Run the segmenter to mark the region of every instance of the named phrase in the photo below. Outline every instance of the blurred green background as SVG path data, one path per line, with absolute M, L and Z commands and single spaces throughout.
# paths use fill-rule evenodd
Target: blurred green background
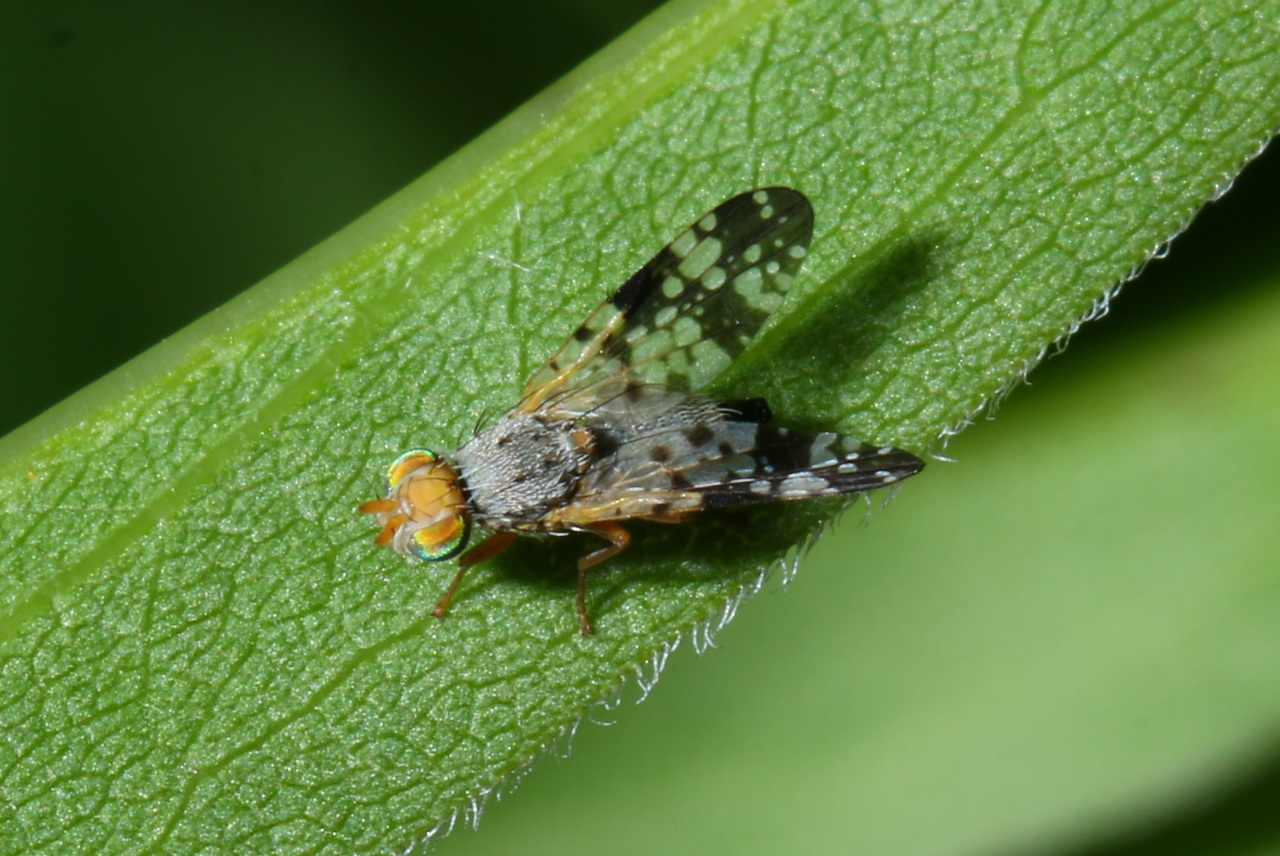
M 618 729 L 584 726 L 568 763 L 542 763 L 516 795 L 491 807 L 479 834 L 454 834 L 441 851 L 694 852 L 1030 853 L 1113 854 L 1280 852 L 1280 722 L 1267 686 L 1280 684 L 1280 626 L 1265 632 L 1274 613 L 1241 615 L 1239 603 L 1274 604 L 1278 561 L 1244 536 L 1235 555 L 1195 552 L 1202 545 L 1237 544 L 1232 535 L 1280 520 L 1268 457 L 1220 496 L 1211 493 L 1220 470 L 1195 468 L 1194 445 L 1180 452 L 1181 479 L 1133 484 L 1127 467 L 1147 455 L 1165 412 L 1147 389 L 1205 384 L 1202 358 L 1175 356 L 1204 330 L 1203 354 L 1241 340 L 1234 367 L 1265 351 L 1266 332 L 1229 333 L 1277 308 L 1267 299 L 1280 275 L 1280 159 L 1273 150 L 1246 169 L 1234 188 L 1119 297 L 1106 321 L 1088 326 L 1004 405 L 1000 420 L 975 426 L 947 449 L 960 463 L 936 463 L 864 532 L 856 510 L 820 547 L 788 594 L 765 593 L 719 639 L 724 649 L 699 659 L 682 650 L 647 704 L 617 711 Z M 6 4 L 0 11 L 0 181 L 0 360 L 1 435 L 258 281 L 403 186 L 598 49 L 658 4 L 638 1 L 474 2 L 463 4 Z M 1259 401 L 1251 434 L 1203 436 L 1205 447 L 1265 445 L 1277 366 L 1254 362 Z M 1207 601 L 1241 567 L 1235 610 L 1183 612 Z M 1196 688 L 1220 704 L 1196 708 Z
M 242 291 L 388 197 L 568 71 L 659 4 L 637 0 L 518 3 L 490 0 L 461 3 L 124 3 L 0 4 L 0 182 L 0 260 L 0 364 L 4 364 L 0 436 Z

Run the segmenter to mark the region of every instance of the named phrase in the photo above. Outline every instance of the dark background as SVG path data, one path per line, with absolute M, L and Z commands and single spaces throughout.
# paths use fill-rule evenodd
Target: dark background
M 470 1 L 463 3 L 4 4 L 0 12 L 0 344 L 0 436 L 8 432 L 261 279 L 407 184 L 592 54 L 659 4 L 653 0 Z

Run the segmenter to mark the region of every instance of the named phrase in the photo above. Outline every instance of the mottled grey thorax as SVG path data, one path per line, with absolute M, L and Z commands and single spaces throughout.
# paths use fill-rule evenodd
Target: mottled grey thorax
M 493 426 L 479 433 L 455 454 L 457 468 L 468 493 L 473 512 L 480 523 L 495 529 L 537 529 L 537 519 L 570 499 L 583 474 L 595 459 L 594 444 L 589 433 L 566 420 L 547 420 L 531 414 L 514 414 L 503 418 Z

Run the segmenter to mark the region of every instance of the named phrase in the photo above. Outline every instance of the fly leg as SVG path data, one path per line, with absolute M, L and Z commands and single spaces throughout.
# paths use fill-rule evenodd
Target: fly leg
M 438 618 L 443 618 L 456 592 L 468 570 L 473 566 L 502 552 L 516 540 L 517 533 L 509 531 L 494 533 L 480 543 L 467 550 L 459 559 L 459 569 L 455 577 L 432 611 L 432 615 Z
M 617 523 L 609 522 L 598 522 L 581 527 L 607 540 L 609 544 L 581 558 L 578 564 L 579 571 L 577 591 L 577 607 L 581 634 L 588 635 L 593 631 L 586 611 L 585 596 L 587 571 L 623 551 L 630 544 L 630 534 Z

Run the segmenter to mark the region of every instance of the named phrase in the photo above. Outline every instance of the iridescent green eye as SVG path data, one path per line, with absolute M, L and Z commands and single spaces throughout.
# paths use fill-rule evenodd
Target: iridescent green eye
M 417 530 L 411 535 L 410 546 L 413 552 L 418 558 L 429 561 L 438 561 L 453 558 L 466 546 L 470 531 L 470 521 L 467 516 L 459 514 L 450 514 L 438 522 Z
M 438 461 L 438 457 L 434 452 L 424 449 L 415 449 L 406 452 L 397 458 L 389 467 L 385 476 L 385 489 L 388 496 L 395 492 L 406 475 L 422 467 L 431 465 Z

